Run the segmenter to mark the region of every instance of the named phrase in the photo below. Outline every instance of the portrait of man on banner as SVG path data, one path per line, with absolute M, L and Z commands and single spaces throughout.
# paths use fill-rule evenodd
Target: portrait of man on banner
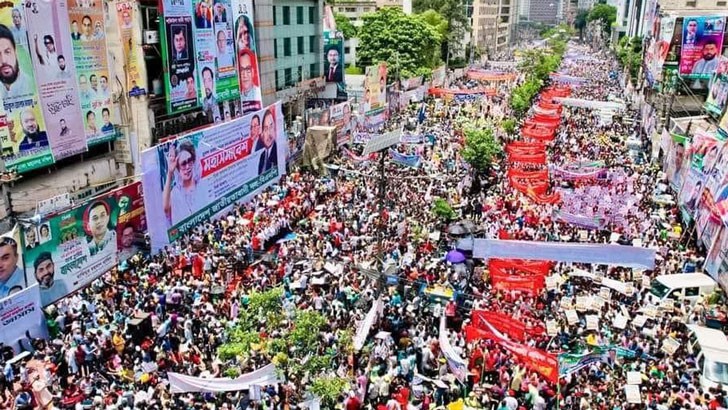
M 277 136 L 275 112 L 275 107 L 270 107 L 264 112 L 262 120 L 261 135 L 256 144 L 255 149 L 257 151 L 263 150 L 259 163 L 258 173 L 261 174 L 270 169 L 278 166 L 278 159 L 276 138 Z
M 325 46 L 325 60 L 324 69 L 327 82 L 343 82 L 343 66 L 342 62 L 343 58 L 342 48 L 343 42 L 339 39 L 331 39 L 329 44 Z
M 707 78 L 715 73 L 719 65 L 723 42 L 725 17 L 711 16 L 713 17 L 686 17 L 683 23 L 683 30 L 682 47 L 680 57 L 679 74 L 700 78 Z

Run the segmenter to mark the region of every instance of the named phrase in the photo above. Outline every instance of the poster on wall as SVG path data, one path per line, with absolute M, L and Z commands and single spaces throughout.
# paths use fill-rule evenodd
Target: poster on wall
M 0 266 L 0 283 L 3 283 L 0 287 L 0 300 L 21 291 L 27 287 L 27 283 L 22 261 L 22 244 L 20 236 L 20 228 L 17 224 L 12 231 L 0 235 L 0 260 L 4 261 Z
M 210 120 L 216 123 L 229 120 L 242 115 L 234 46 L 232 11 L 229 0 L 217 1 L 213 5 L 211 0 L 193 0 L 193 6 L 195 18 L 195 36 L 196 64 L 199 72 L 200 93 L 203 109 Z
M 40 301 L 39 290 L 37 286 L 32 286 L 9 297 L 0 300 L 0 341 L 6 346 L 11 347 L 17 354 L 30 348 L 26 333 L 33 338 L 47 338 L 47 331 L 45 318 Z M 19 345 L 22 341 L 23 345 Z
M 257 41 L 253 25 L 254 19 L 252 0 L 232 0 L 232 12 L 235 36 L 234 47 L 239 78 L 239 89 L 242 106 L 242 115 L 262 109 L 262 99 L 259 69 Z
M 139 55 L 139 46 L 138 41 L 134 33 L 134 21 L 138 21 L 139 17 L 137 2 L 124 0 L 115 2 L 118 27 L 125 64 L 124 71 L 126 75 L 126 89 L 129 96 L 140 96 L 146 94 L 146 79 L 141 77 L 140 66 L 143 57 Z
M 108 68 L 103 3 L 80 0 L 68 0 L 68 18 L 71 28 L 71 36 L 80 98 L 81 114 L 85 131 L 87 145 L 91 146 L 114 139 L 116 135 L 114 120 L 112 112 L 111 87 Z
M 446 69 L 445 65 L 443 65 L 433 70 L 432 75 L 432 87 L 444 87 L 445 83 L 446 73 Z
M 7 62 L 3 61 L 3 68 L 0 72 L 0 98 L 2 102 L 0 109 L 0 141 L 2 141 L 2 155 L 7 170 L 13 169 L 20 173 L 52 165 L 53 160 L 36 85 L 33 65 L 31 59 L 31 50 L 27 35 L 27 23 L 25 19 L 25 11 L 20 0 L 7 2 L 0 10 L 0 46 Z
M 705 265 L 705 271 L 709 273 L 713 279 L 717 281 L 720 285 L 724 287 L 728 286 L 728 228 L 724 227 L 715 238 L 706 256 Z
M 165 86 L 168 114 L 173 114 L 197 108 L 201 105 L 198 96 L 196 67 L 195 62 L 195 45 L 193 39 L 193 15 L 197 21 L 199 16 L 193 13 L 191 0 L 163 0 L 163 20 L 160 18 L 162 45 L 162 51 L 163 61 L 166 66 L 165 75 Z
M 684 76 L 699 78 L 710 78 L 717 70 L 721 54 L 725 24 L 725 17 L 712 16 L 710 17 L 685 17 L 683 23 L 683 34 L 679 68 L 679 73 Z
M 342 38 L 334 37 L 328 39 L 327 43 L 324 48 L 324 74 L 327 83 L 344 83 L 344 42 Z
M 29 228 L 38 240 L 34 243 L 27 242 L 27 230 L 23 257 L 25 262 L 28 284 L 39 284 L 42 305 L 45 306 L 87 285 L 117 265 L 120 250 L 128 253 L 137 246 L 136 242 L 129 242 L 130 238 L 143 233 L 145 229 L 143 212 L 141 184 L 136 183 L 90 200 L 75 208 L 52 217 L 35 227 Z M 130 233 L 130 227 L 136 230 Z
M 188 134 L 142 152 L 142 181 L 144 188 L 147 219 L 151 222 L 149 229 L 153 253 L 157 251 L 191 230 L 200 223 L 220 215 L 235 203 L 246 200 L 274 182 L 284 173 L 287 143 L 281 106 L 279 102 L 264 109 L 201 131 Z
M 26 19 L 33 63 L 43 115 L 46 125 L 47 138 L 56 161 L 83 152 L 87 150 L 86 136 L 84 131 L 78 90 L 76 84 L 76 71 L 71 40 L 69 23 L 66 17 L 68 10 L 66 0 L 50 2 L 38 2 L 34 8 L 26 10 Z

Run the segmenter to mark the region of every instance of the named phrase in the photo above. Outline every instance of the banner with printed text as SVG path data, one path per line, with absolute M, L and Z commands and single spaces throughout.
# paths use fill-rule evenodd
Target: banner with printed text
M 680 75 L 698 78 L 710 78 L 716 71 L 719 64 L 722 48 L 725 24 L 725 17 L 717 16 L 701 17 L 685 17 L 683 23 L 683 33 L 679 69 Z
M 252 0 L 231 0 L 232 13 L 235 33 L 234 42 L 237 70 L 239 77 L 239 93 L 242 104 L 242 114 L 246 114 L 263 109 L 258 55 L 259 50 L 254 28 L 254 12 Z
M 726 102 L 728 101 L 728 78 L 724 75 L 715 75 L 711 81 L 708 94 L 705 103 L 705 109 L 709 112 L 720 117 L 726 106 Z
M 71 36 L 80 98 L 81 114 L 84 126 L 87 143 L 88 147 L 114 139 L 116 135 L 115 127 L 111 111 L 112 106 L 111 93 L 107 56 L 103 2 L 92 2 L 85 0 L 68 0 L 68 19 L 71 25 Z
M 330 106 L 330 125 L 336 127 L 337 131 L 337 146 L 352 142 L 351 141 L 352 128 L 351 130 L 352 117 L 351 106 L 348 101 Z
M 385 107 L 386 103 L 387 68 L 387 64 L 383 62 L 376 65 L 366 67 L 365 72 L 365 78 L 364 85 L 365 89 L 364 93 L 363 108 L 362 112 L 365 114 L 379 109 Z
M 26 228 L 23 259 L 25 263 L 28 284 L 39 284 L 42 305 L 46 306 L 75 291 L 84 287 L 117 265 L 120 252 L 126 258 L 137 250 L 146 228 L 145 223 L 142 191 L 140 183 L 135 183 L 95 198 L 75 208 L 52 217 L 35 227 Z M 38 239 L 34 242 L 27 241 L 29 234 Z
M 15 169 L 20 173 L 47 166 L 54 163 L 36 85 L 33 65 L 31 59 L 31 50 L 27 34 L 26 11 L 20 0 L 6 2 L 0 10 L 0 32 L 5 41 L 2 51 L 8 61 L 3 61 L 3 68 L 0 72 L 0 98 L 3 104 L 0 108 L 0 141 L 2 141 L 2 154 L 6 169 Z
M 234 46 L 232 10 L 229 0 L 216 1 L 213 6 L 212 0 L 193 0 L 193 6 L 195 18 L 195 46 L 200 88 L 200 98 L 206 115 L 215 122 L 227 121 L 241 115 L 240 96 L 236 66 Z
M 706 256 L 705 265 L 705 271 L 709 273 L 724 289 L 728 289 L 728 228 L 723 227 L 715 238 Z
M 147 85 L 146 79 L 141 77 L 140 70 L 140 66 L 143 56 L 139 56 L 139 47 L 138 40 L 134 33 L 134 22 L 140 19 L 137 2 L 126 0 L 122 0 L 115 3 L 118 27 L 124 57 L 126 80 L 126 89 L 129 96 L 138 96 L 146 94 Z
M 200 18 L 197 14 L 193 13 L 191 0 L 163 0 L 162 7 L 163 19 L 160 19 L 160 32 L 163 63 L 165 67 L 165 85 L 167 109 L 167 114 L 173 114 L 198 108 L 201 104 L 198 95 L 197 74 L 195 62 L 196 51 L 193 36 L 193 18 Z
M 33 286 L 12 295 L 4 299 L 0 299 L 0 342 L 7 346 L 13 348 L 15 352 L 19 353 L 29 348 L 29 342 L 26 337 L 26 331 L 33 338 L 47 338 L 47 331 L 45 318 L 40 301 L 39 291 L 37 286 Z M 25 348 L 22 348 L 18 343 L 23 340 Z
M 144 151 L 142 157 L 143 181 L 147 219 L 152 222 L 149 227 L 153 253 L 188 232 L 198 224 L 219 215 L 235 203 L 245 200 L 278 180 L 285 170 L 286 140 L 283 117 L 280 102 L 264 109 L 201 131 L 188 134 Z
M 39 2 L 36 7 L 26 11 L 26 19 L 28 26 L 28 37 L 31 44 L 33 61 L 40 100 L 47 131 L 47 136 L 55 161 L 86 151 L 87 145 L 83 125 L 79 97 L 75 79 L 76 71 L 71 41 L 69 23 L 66 17 L 68 10 L 66 0 L 60 0 L 55 2 Z

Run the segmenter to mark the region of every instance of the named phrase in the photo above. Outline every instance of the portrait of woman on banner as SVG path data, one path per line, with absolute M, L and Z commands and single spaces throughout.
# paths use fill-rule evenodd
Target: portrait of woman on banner
M 163 186 L 163 209 L 169 226 L 174 225 L 191 215 L 200 208 L 204 201 L 203 195 L 199 195 L 198 190 L 200 179 L 200 172 L 195 144 L 190 140 L 171 142 L 165 159 L 166 167 L 165 180 Z M 164 160 L 160 154 L 160 161 Z
M 235 23 L 235 46 L 237 51 L 248 49 L 254 52 L 256 51 L 255 42 L 254 30 L 248 15 L 241 15 Z

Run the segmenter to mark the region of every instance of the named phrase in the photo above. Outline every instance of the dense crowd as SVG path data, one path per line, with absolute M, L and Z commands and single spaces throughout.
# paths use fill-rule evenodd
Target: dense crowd
M 590 110 L 566 108 L 555 142 L 549 144 L 550 163 L 559 168 L 580 161 L 602 161 L 611 168 L 604 179 L 579 181 L 552 178 L 552 189 L 560 191 L 571 212 L 609 214 L 601 228 L 586 230 L 557 218 L 561 205 L 539 205 L 509 186 L 504 159 L 484 175 L 475 175 L 461 156 L 463 124 L 496 124 L 510 113 L 504 92 L 497 97 L 464 102 L 431 100 L 411 106 L 397 118 L 419 118 L 413 132 L 423 135 L 421 142 L 398 146 L 400 154 L 420 156 L 422 166 L 413 168 L 386 161 L 384 197 L 376 163 L 341 156 L 330 160 L 338 166 L 326 177 L 296 171 L 220 220 L 208 221 L 154 257 L 135 256 L 86 289 L 53 305 L 48 312 L 49 341 L 29 336 L 23 348 L 33 352 L 31 361 L 12 365 L 5 356 L 0 407 L 24 409 L 49 404 L 58 408 L 138 409 L 276 409 L 313 408 L 307 389 L 318 377 L 340 377 L 350 382 L 330 408 L 394 410 L 451 408 L 524 409 L 570 408 L 577 409 L 714 409 L 728 406 L 722 391 L 701 388 L 699 377 L 690 370 L 694 358 L 683 346 L 668 354 L 663 347 L 667 338 L 687 345 L 685 324 L 702 322 L 699 312 L 719 297 L 714 295 L 693 307 L 678 302 L 640 326 L 631 321 L 622 328 L 613 327 L 617 315 L 633 318 L 644 311 L 646 290 L 637 283 L 633 292 L 613 292 L 597 306 L 584 306 L 575 322 L 568 319 L 563 304 L 580 296 L 601 294 L 600 277 L 623 282 L 700 267 L 700 250 L 667 234 L 680 227 L 678 208 L 653 201 L 663 176 L 655 166 L 634 162 L 623 142 L 629 135 L 646 141 L 640 129 L 617 121 L 607 124 Z M 655 270 L 641 272 L 619 267 L 560 264 L 552 265 L 559 283 L 535 294 L 494 289 L 481 260 L 451 263 L 443 258 L 456 242 L 443 219 L 431 212 L 434 198 L 442 198 L 486 238 L 606 243 L 617 233 L 619 243 L 656 247 L 659 255 Z M 328 319 L 322 331 L 313 337 L 320 347 L 317 354 L 330 357 L 330 369 L 314 374 L 294 372 L 280 375 L 279 384 L 226 393 L 171 393 L 168 372 L 211 378 L 227 376 L 230 368 L 242 375 L 276 361 L 258 346 L 236 358 L 221 358 L 218 349 L 229 341 L 252 293 L 281 288 L 281 305 L 287 320 L 270 327 L 264 315 L 253 315 L 261 340 L 294 333 L 294 312 L 317 312 Z M 500 312 L 535 329 L 555 321 L 555 336 L 542 331 L 527 335 L 522 344 L 554 353 L 605 352 L 596 359 L 552 383 L 493 339 L 467 340 L 464 328 L 471 323 L 471 310 Z M 588 80 L 572 90 L 572 97 L 603 101 L 622 95 L 617 79 L 605 67 L 617 68 L 608 54 L 572 46 L 584 59 L 565 60 L 561 72 Z M 361 328 L 369 310 L 380 299 L 383 305 L 362 350 L 345 349 L 344 331 Z M 444 330 L 454 352 L 468 363 L 467 375 L 455 375 L 441 345 L 440 330 Z M 642 404 L 628 404 L 624 390 L 628 371 L 640 371 Z M 135 318 L 148 316 L 152 331 L 137 337 L 128 332 Z M 629 201 L 602 210 L 593 195 Z M 587 330 L 586 311 L 599 317 L 598 328 Z M 498 131 L 504 140 L 518 139 Z M 629 212 L 613 215 L 622 206 Z

